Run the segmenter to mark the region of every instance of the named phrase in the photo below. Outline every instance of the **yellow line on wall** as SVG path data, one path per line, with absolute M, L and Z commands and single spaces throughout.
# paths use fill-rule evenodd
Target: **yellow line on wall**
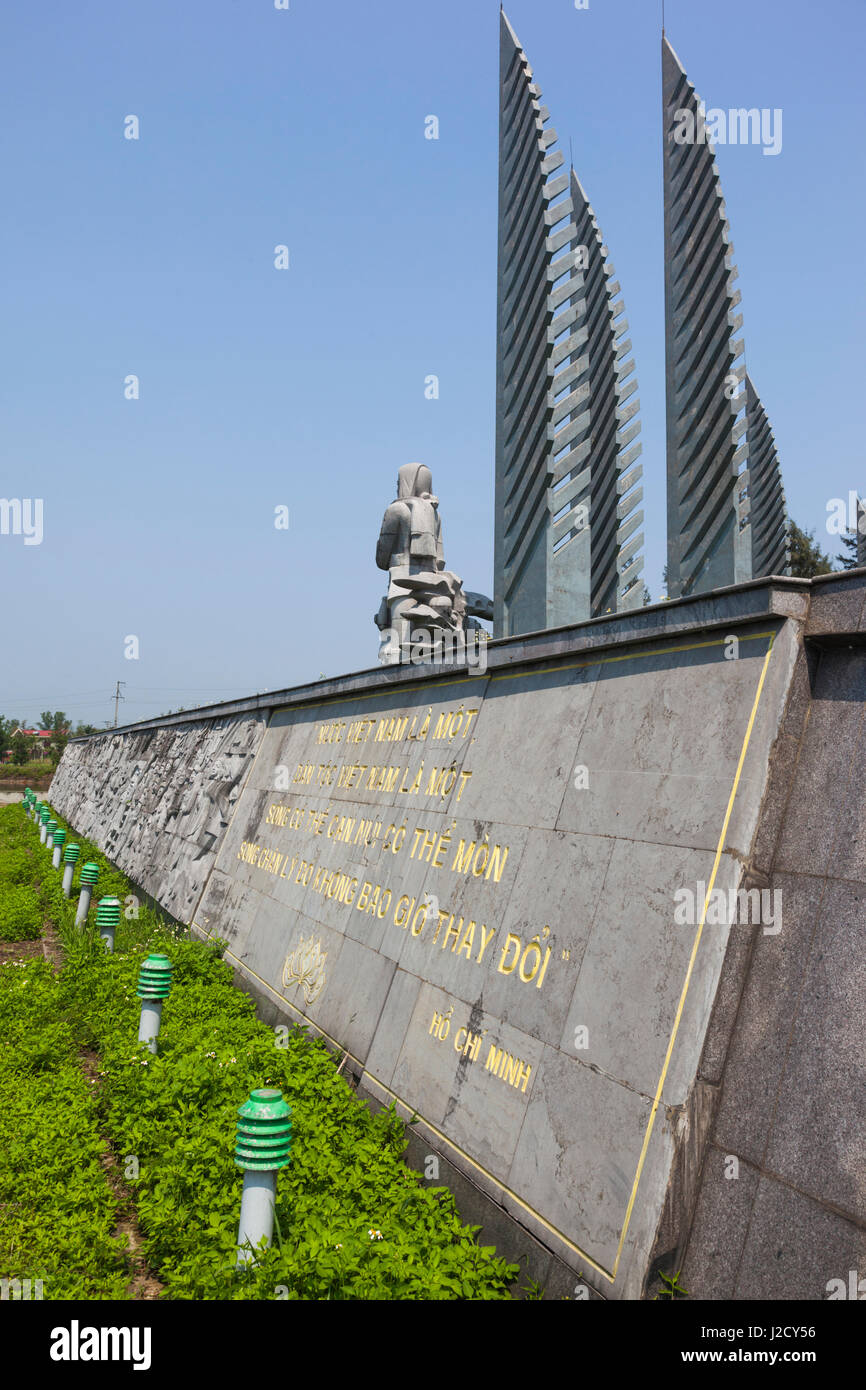
M 643 1143 L 628 1205 L 613 1270 L 615 1278 L 632 1214 L 639 1182 L 641 1177 L 651 1136 L 685 1003 L 710 900 L 724 847 L 724 843 L 765 680 L 773 645 L 774 634 L 769 634 L 770 638 L 740 754 L 717 848 L 700 921 L 697 928 L 688 966 Z

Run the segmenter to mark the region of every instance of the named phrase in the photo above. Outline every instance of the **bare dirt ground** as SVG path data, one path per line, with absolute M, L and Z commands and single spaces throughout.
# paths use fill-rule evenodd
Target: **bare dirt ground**
M 43 954 L 43 944 L 41 940 L 29 941 L 4 941 L 0 942 L 0 964 L 15 961 L 23 961 Z

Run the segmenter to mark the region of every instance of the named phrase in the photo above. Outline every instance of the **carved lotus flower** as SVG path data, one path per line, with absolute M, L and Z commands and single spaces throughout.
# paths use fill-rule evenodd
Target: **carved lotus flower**
M 311 1004 L 318 997 L 325 985 L 325 964 L 327 953 L 321 950 L 321 942 L 314 942 L 312 935 L 306 943 L 301 937 L 294 950 L 286 957 L 282 979 L 284 987 L 288 988 L 291 984 L 300 984 L 303 989 L 306 1004 Z

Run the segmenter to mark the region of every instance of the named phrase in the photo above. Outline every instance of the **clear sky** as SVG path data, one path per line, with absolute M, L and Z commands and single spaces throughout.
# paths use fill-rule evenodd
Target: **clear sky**
M 374 666 L 379 638 L 372 618 L 384 589 L 373 550 L 401 463 L 429 464 L 443 519 L 446 560 L 469 588 L 492 593 L 499 4 L 492 0 L 294 0 L 282 11 L 270 0 L 83 0 L 60 6 L 8 0 L 0 23 L 2 138 L 2 496 L 44 500 L 42 544 L 0 534 L 0 714 L 32 721 L 47 707 L 99 724 L 112 717 L 115 680 L 127 682 L 120 721 Z M 666 0 L 666 32 L 706 106 L 782 108 L 784 141 L 776 157 L 744 144 L 716 151 L 740 276 L 748 366 L 776 433 L 790 513 L 835 555 L 839 541 L 825 531 L 827 500 L 866 486 L 857 410 L 863 381 L 863 71 L 866 6 L 859 0 Z M 652 0 L 514 0 L 506 8 L 609 244 L 630 319 L 642 405 L 648 585 L 658 598 L 665 555 L 664 359 L 659 4 Z M 426 116 L 439 117 L 439 140 L 424 139 Z M 289 269 L 276 270 L 274 247 L 289 246 Z M 139 377 L 139 400 L 124 399 L 124 380 Z M 439 399 L 424 398 L 427 375 L 439 376 Z M 138 116 L 139 140 L 124 138 L 127 116 Z M 289 507 L 289 530 L 274 527 L 277 506 Z M 139 659 L 124 658 L 126 637 L 138 637 Z

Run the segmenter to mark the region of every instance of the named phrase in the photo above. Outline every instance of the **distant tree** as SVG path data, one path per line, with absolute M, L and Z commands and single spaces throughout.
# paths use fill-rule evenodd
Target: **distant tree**
M 838 554 L 836 558 L 840 563 L 843 570 L 849 570 L 858 566 L 858 538 L 856 532 L 848 530 L 840 538 L 844 549 L 843 553 Z
M 832 573 L 832 565 L 829 556 L 823 553 L 814 538 L 814 532 L 805 532 L 791 520 L 789 532 L 791 563 L 791 575 L 797 577 L 809 578 L 819 575 Z
M 59 710 L 54 713 L 51 725 L 45 727 L 50 727 L 54 733 L 59 733 L 68 730 L 69 724 L 68 716 L 63 711 Z
M 643 606 L 647 606 L 651 604 L 653 600 L 648 586 L 644 583 L 643 598 Z
M 81 737 L 96 733 L 98 729 L 94 725 L 79 721 L 76 726 L 74 732 L 74 737 Z
M 0 758 L 11 747 L 12 739 L 12 732 L 15 726 L 15 722 L 0 715 Z
M 24 765 L 28 760 L 29 752 L 28 745 L 29 741 L 19 730 L 12 739 L 12 747 L 13 751 L 12 762 L 16 765 Z
M 49 710 L 41 713 L 39 717 L 39 727 L 44 730 L 49 730 L 54 727 L 53 723 L 54 717 L 53 713 Z

